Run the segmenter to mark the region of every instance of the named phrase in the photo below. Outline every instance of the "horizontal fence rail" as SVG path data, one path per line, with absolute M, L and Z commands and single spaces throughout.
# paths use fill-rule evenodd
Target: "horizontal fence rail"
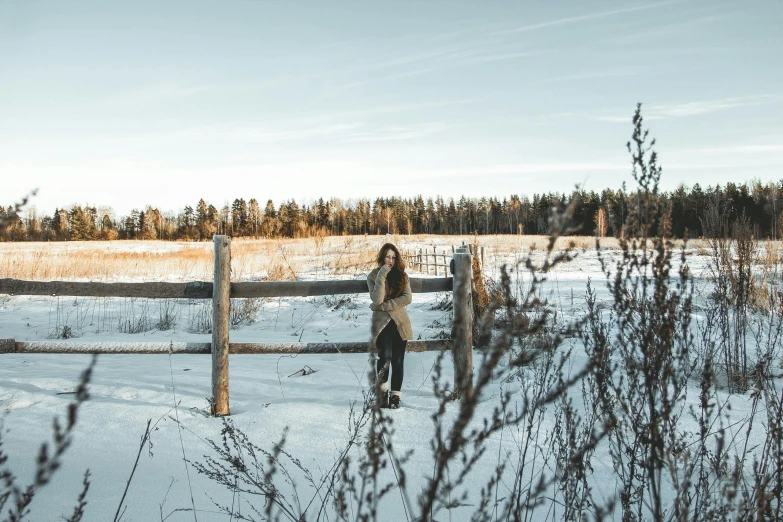
M 55 281 L 30 281 L 6 278 L 0 280 L 0 294 L 17 295 L 27 295 L 148 298 L 158 299 L 175 298 L 208 299 L 213 298 L 213 283 L 201 281 L 184 283 L 162 282 L 114 283 Z M 282 297 L 297 296 L 303 297 L 328 295 L 364 293 L 368 291 L 366 279 L 359 280 L 239 282 L 231 283 L 230 298 Z M 453 287 L 453 277 L 446 278 L 410 278 L 412 293 L 429 293 L 451 291 Z
M 117 283 L 55 281 L 29 281 L 6 278 L 0 280 L 0 294 L 19 295 L 38 295 L 61 296 L 158 298 L 184 298 L 207 299 L 212 297 L 213 282 L 191 282 L 183 283 L 161 282 Z
M 212 344 L 207 342 L 79 342 L 57 341 L 16 341 L 12 339 L 0 339 L 0 353 L 64 353 L 75 354 L 79 353 L 124 354 L 211 354 Z M 370 342 L 304 343 L 278 342 L 280 343 L 229 343 L 229 354 L 312 354 L 335 353 L 368 353 L 370 349 Z M 416 352 L 435 351 L 449 349 L 449 340 L 412 341 L 407 343 L 407 351 Z
M 369 292 L 366 279 L 360 280 L 319 281 L 265 282 L 240 282 L 231 284 L 231 297 L 242 298 L 283 296 L 311 296 L 364 293 Z M 453 278 L 410 278 L 411 289 L 414 294 L 421 293 L 431 293 L 447 291 L 451 291 L 453 286 Z

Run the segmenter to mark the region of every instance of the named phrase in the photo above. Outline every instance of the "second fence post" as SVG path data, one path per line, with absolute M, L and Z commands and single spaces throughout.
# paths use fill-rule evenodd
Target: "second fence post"
M 472 332 L 473 313 L 472 294 L 472 257 L 467 247 L 462 246 L 454 253 L 452 261 L 453 285 L 453 308 L 452 347 L 455 376 L 455 391 L 458 396 L 470 397 L 473 392 Z
M 231 259 L 230 246 L 230 237 L 223 235 L 215 235 L 213 239 L 214 249 L 213 309 L 212 334 L 212 397 L 211 412 L 213 416 L 230 416 L 229 397 L 229 330 L 230 296 L 230 263 Z

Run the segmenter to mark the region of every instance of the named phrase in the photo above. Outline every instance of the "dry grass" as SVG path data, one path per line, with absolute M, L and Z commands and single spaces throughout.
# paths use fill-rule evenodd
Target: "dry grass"
M 174 281 L 211 280 L 213 268 L 212 242 L 113 241 L 109 242 L 95 241 L 91 242 L 13 243 L 0 243 L 0 277 L 32 280 L 148 281 Z M 236 281 L 257 280 L 290 280 L 340 274 L 348 275 L 367 272 L 383 239 L 345 236 L 314 239 L 265 240 L 233 240 L 232 245 L 232 279 Z
M 766 241 L 760 242 L 763 247 L 763 250 L 760 255 L 760 264 L 765 267 L 775 267 L 783 261 L 783 253 L 781 250 L 781 242 L 777 241 Z
M 163 280 L 168 274 L 179 274 L 178 279 L 188 280 L 211 279 L 212 250 L 210 244 L 178 245 L 174 248 L 162 248 L 150 243 L 148 251 L 142 251 L 138 243 L 133 250 L 122 250 L 120 242 L 73 242 L 68 243 L 0 243 L 0 277 L 7 277 L 31 280 L 136 280 L 140 279 Z
M 487 267 L 497 267 L 514 255 L 532 251 L 543 251 L 549 239 L 544 236 L 489 235 L 485 236 L 394 235 L 390 236 L 319 236 L 303 239 L 233 240 L 232 245 L 232 279 L 236 281 L 314 279 L 334 276 L 358 277 L 373 268 L 376 252 L 387 241 L 395 243 L 401 250 L 411 253 L 424 246 L 450 255 L 452 248 L 464 244 L 483 246 Z M 95 242 L 0 243 L 0 277 L 33 280 L 150 281 L 174 281 L 211 280 L 213 267 L 212 242 L 117 241 Z M 561 249 L 572 243 L 579 250 L 592 250 L 595 246 L 595 238 L 573 236 L 558 238 L 555 249 Z M 766 261 L 777 259 L 780 242 L 766 245 Z M 601 240 L 601 248 L 614 249 L 619 248 L 615 238 L 605 238 Z M 700 249 L 699 240 L 691 240 L 688 248 Z

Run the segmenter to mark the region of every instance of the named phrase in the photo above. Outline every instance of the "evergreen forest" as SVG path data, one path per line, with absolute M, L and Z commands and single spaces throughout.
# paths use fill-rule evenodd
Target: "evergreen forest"
M 572 227 L 578 235 L 603 237 L 619 235 L 636 192 L 622 189 L 606 189 L 601 192 L 578 190 L 568 193 L 536 194 L 531 198 L 514 194 L 501 200 L 494 197 L 448 199 L 417 196 L 413 198 L 395 197 L 344 201 L 336 198 L 301 206 L 292 199 L 276 205 L 269 199 L 263 207 L 255 197 L 248 200 L 240 198 L 219 208 L 203 199 L 176 212 L 146 206 L 125 216 L 117 216 L 110 207 L 73 205 L 69 208 L 58 208 L 51 214 L 39 214 L 34 206 L 28 206 L 25 214 L 17 213 L 18 204 L 0 208 L 0 218 L 8 224 L 0 233 L 0 241 L 72 241 L 130 239 L 208 241 L 216 234 L 250 238 L 309 237 L 320 235 L 408 234 L 462 235 L 467 234 L 547 234 L 548 220 L 554 210 L 573 202 Z M 776 183 L 755 182 L 703 188 L 696 184 L 691 189 L 681 185 L 675 191 L 658 193 L 659 204 L 670 209 L 671 228 L 676 238 L 710 236 L 704 229 L 705 209 L 720 207 L 729 224 L 741 219 L 750 223 L 755 237 L 762 239 L 778 239 L 783 222 L 783 179 Z

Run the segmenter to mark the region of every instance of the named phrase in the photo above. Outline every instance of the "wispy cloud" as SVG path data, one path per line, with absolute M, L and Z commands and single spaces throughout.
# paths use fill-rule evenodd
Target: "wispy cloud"
M 500 52 L 496 53 L 486 53 L 464 61 L 465 64 L 475 63 L 492 62 L 510 60 L 540 55 L 549 52 L 548 50 L 539 50 L 535 51 L 527 51 L 507 53 Z
M 479 101 L 475 99 L 456 99 L 454 100 L 445 100 L 433 102 L 411 103 L 405 104 L 379 105 L 374 107 L 351 110 L 332 114 L 327 114 L 316 117 L 319 119 L 340 119 L 353 118 L 361 116 L 368 116 L 380 114 L 410 112 L 418 112 L 430 109 L 468 105 Z
M 445 130 L 454 126 L 440 122 L 433 122 L 418 124 L 375 127 L 367 122 L 352 122 L 310 126 L 291 129 L 274 129 L 249 127 L 241 128 L 227 127 L 207 128 L 196 132 L 200 139 L 209 136 L 226 141 L 232 141 L 250 143 L 271 143 L 291 141 L 303 141 L 312 139 L 346 143 L 353 142 L 394 141 L 418 138 Z
M 708 148 L 702 148 L 683 150 L 679 152 L 688 153 L 693 153 L 713 155 L 733 155 L 768 153 L 783 152 L 783 142 L 779 143 L 763 144 L 750 144 Z
M 672 22 L 656 25 L 648 29 L 636 29 L 627 34 L 615 35 L 604 40 L 604 44 L 619 46 L 630 52 L 638 53 L 638 44 L 657 40 L 663 42 L 667 38 L 680 36 L 685 32 L 695 32 L 695 26 L 709 24 L 726 18 L 732 14 L 727 11 L 718 13 L 714 9 L 719 6 L 712 5 L 708 6 L 704 4 L 704 8 L 709 10 L 708 14 L 699 16 L 700 9 L 692 13 L 682 14 Z M 671 48 L 667 46 L 661 49 L 645 49 L 645 52 L 658 52 L 662 51 L 667 53 L 704 52 L 706 49 L 694 48 L 685 48 L 678 46 Z M 726 46 L 724 51 L 736 50 L 736 47 Z M 711 48 L 712 52 L 719 49 Z
M 364 122 L 351 122 L 349 123 L 343 123 L 286 130 L 260 129 L 256 129 L 251 127 L 235 129 L 226 129 L 218 132 L 225 137 L 250 142 L 269 143 L 287 141 L 305 140 L 311 138 L 321 137 L 340 136 L 349 134 L 365 126 Z
M 652 106 L 650 109 L 650 116 L 658 118 L 669 118 L 684 117 L 705 114 L 733 108 L 754 105 L 758 105 L 768 101 L 773 97 L 768 95 L 752 96 L 726 98 L 715 100 L 701 101 L 678 104 Z
M 380 83 L 437 72 L 449 69 L 473 64 L 515 60 L 545 54 L 549 50 L 529 50 L 509 51 L 508 45 L 490 44 L 475 44 L 455 46 L 445 49 L 399 57 L 350 70 L 340 72 L 341 77 L 360 72 L 363 73 L 363 79 L 340 85 L 337 90 L 352 88 L 374 83 Z M 367 77 L 365 73 L 372 71 L 381 71 L 395 68 L 403 68 L 401 72 L 372 77 Z
M 753 95 L 755 96 L 734 97 L 712 100 L 698 101 L 675 104 L 644 106 L 644 119 L 649 120 L 658 120 L 703 115 L 734 108 L 759 105 L 779 98 L 773 95 Z M 625 116 L 606 115 L 595 117 L 598 121 L 627 123 L 632 118 Z
M 418 138 L 443 131 L 453 126 L 442 123 L 427 123 L 422 125 L 381 127 L 370 131 L 360 133 L 356 133 L 342 141 L 349 142 L 366 142 L 397 141 Z
M 552 52 L 552 49 L 542 49 L 520 48 L 519 42 L 512 42 L 509 37 L 519 33 L 567 24 L 594 20 L 659 7 L 670 2 L 661 2 L 634 7 L 605 11 L 564 18 L 508 29 L 491 31 L 487 28 L 477 33 L 466 35 L 461 32 L 443 35 L 449 37 L 460 34 L 460 38 L 456 42 L 423 49 L 419 47 L 406 53 L 403 46 L 395 50 L 391 56 L 378 57 L 369 63 L 341 71 L 333 71 L 339 77 L 344 77 L 359 73 L 363 76 L 360 80 L 345 83 L 332 90 L 332 95 L 336 92 L 373 83 L 382 83 L 468 65 L 521 59 Z M 399 69 L 391 74 L 369 77 L 365 74 L 372 71 L 385 71 Z M 576 77 L 551 80 L 553 81 L 588 79 L 587 75 L 581 78 Z
M 315 140 L 320 143 L 337 142 L 341 143 L 402 140 L 417 138 L 443 131 L 453 126 L 445 123 L 437 122 L 418 124 L 375 127 L 367 122 L 353 122 L 328 124 L 284 129 L 227 126 L 198 128 L 185 131 L 179 135 L 184 139 L 192 138 L 202 141 L 217 141 L 243 143 L 273 143 Z
M 547 162 L 539 163 L 491 164 L 487 165 L 434 170 L 422 173 L 423 177 L 468 177 L 486 175 L 542 174 L 571 173 L 587 173 L 593 171 L 627 171 L 629 166 L 625 163 L 601 162 Z
M 496 31 L 494 35 L 504 35 L 521 33 L 550 27 L 603 18 L 644 10 L 661 7 L 663 5 L 672 3 L 672 1 L 667 2 L 661 2 L 628 8 L 605 11 L 570 17 L 566 17 L 504 30 Z
M 187 96 L 198 95 L 214 91 L 222 86 L 217 83 L 188 83 L 164 82 L 162 83 L 147 83 L 116 90 L 102 98 L 87 100 L 90 105 L 95 106 L 96 104 L 109 107 L 122 106 L 129 104 L 141 104 L 162 102 Z
M 301 146 L 323 146 L 327 144 L 396 141 L 415 139 L 441 132 L 456 125 L 443 122 L 431 122 L 396 125 L 380 125 L 365 121 L 351 121 L 347 120 L 342 122 L 326 121 L 318 123 L 312 122 L 301 122 L 302 126 L 295 126 L 288 123 L 279 126 L 225 125 L 196 126 L 164 130 L 126 133 L 119 135 L 95 135 L 90 137 L 89 142 L 93 146 L 100 144 L 101 149 L 137 150 L 141 148 L 172 147 L 179 146 L 215 148 L 228 146 L 232 148 L 253 145 L 291 143 L 295 148 Z
M 617 71 L 612 72 L 604 72 L 582 73 L 546 78 L 529 82 L 531 84 L 540 84 L 555 83 L 586 80 L 616 77 L 632 76 L 636 73 L 629 71 L 625 72 Z
M 744 160 L 739 162 L 729 163 L 731 162 L 675 162 L 667 163 L 665 167 L 670 173 L 680 170 L 698 170 L 707 171 L 721 169 L 733 169 L 739 172 L 746 172 L 748 169 L 770 167 L 779 167 L 783 166 L 783 160 L 771 158 L 760 158 L 750 162 Z
M 373 83 L 390 81 L 473 64 L 515 60 L 550 52 L 548 49 L 537 49 L 521 46 L 519 42 L 511 42 L 508 37 L 496 32 L 490 32 L 488 27 L 484 28 L 473 27 L 470 31 L 437 34 L 435 40 L 443 42 L 433 46 L 433 36 L 426 36 L 413 41 L 408 40 L 402 41 L 373 57 L 370 61 L 345 69 L 331 71 L 335 77 L 344 78 L 359 74 L 361 79 L 338 86 L 336 90 L 351 88 Z M 377 72 L 382 74 L 374 77 L 367 73 Z
M 409 70 L 393 74 L 368 78 L 362 80 L 346 83 L 330 89 L 319 99 L 327 99 L 345 90 L 374 83 L 381 83 L 409 77 L 430 73 L 439 70 L 439 68 L 433 67 Z
M 473 56 L 479 52 L 482 46 L 472 42 L 468 42 L 458 44 L 442 46 L 423 52 L 415 52 L 410 54 L 399 56 L 377 62 L 357 68 L 356 71 L 378 70 L 412 65 L 424 62 L 431 62 L 455 60 Z
M 534 51 L 506 52 L 498 50 L 497 52 L 486 52 L 482 53 L 477 51 L 455 55 L 442 60 L 436 65 L 429 67 L 420 67 L 382 76 L 370 77 L 360 80 L 343 84 L 336 88 L 331 94 L 344 90 L 376 83 L 382 83 L 427 74 L 439 72 L 453 68 L 474 64 L 514 60 L 544 54 L 547 50 Z
M 170 147 L 179 145 L 203 148 L 223 147 L 227 144 L 235 146 L 303 141 L 314 139 L 321 141 L 343 139 L 367 124 L 357 121 L 353 122 L 315 124 L 296 127 L 290 125 L 270 126 L 235 125 L 203 125 L 147 131 L 138 131 L 121 133 L 73 136 L 74 142 L 93 147 L 100 144 L 100 149 L 107 151 L 112 148 L 124 150 L 137 150 L 141 148 L 166 146 Z
M 312 71 L 314 72 L 282 74 L 271 76 L 259 81 L 187 82 L 168 82 L 146 83 L 115 91 L 105 98 L 96 100 L 90 100 L 90 104 L 99 103 L 110 105 L 139 102 L 153 102 L 166 101 L 187 96 L 216 93 L 223 94 L 228 93 L 251 92 L 284 86 L 288 84 L 299 83 L 315 80 L 329 75 L 332 71 Z

